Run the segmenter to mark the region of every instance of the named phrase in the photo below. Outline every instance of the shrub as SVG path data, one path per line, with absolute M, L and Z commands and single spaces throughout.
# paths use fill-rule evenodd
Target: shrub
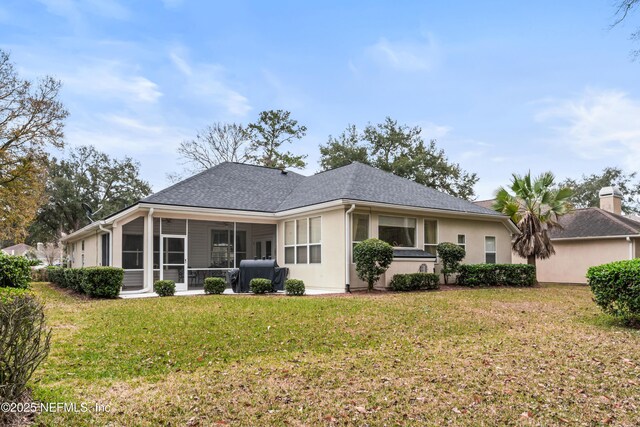
M 373 238 L 365 240 L 357 244 L 353 250 L 353 257 L 356 267 L 356 271 L 359 279 L 367 282 L 369 291 L 373 289 L 374 284 L 378 281 L 380 277 L 389 267 L 393 259 L 393 249 L 391 245 L 381 240 Z
M 268 279 L 259 278 L 255 278 L 250 281 L 250 289 L 252 293 L 259 294 L 263 294 L 267 292 L 273 292 L 273 287 L 272 282 Z
M 298 279 L 289 279 L 285 281 L 284 289 L 285 288 L 286 295 L 301 296 L 305 294 L 305 286 L 303 281 Z
M 175 282 L 171 280 L 159 280 L 154 283 L 153 289 L 155 293 L 157 293 L 160 297 L 171 296 L 175 295 Z
M 462 286 L 475 287 L 498 285 L 522 287 L 535 285 L 536 281 L 536 273 L 535 266 L 526 264 L 470 264 L 466 265 L 460 265 L 458 269 L 459 273 L 457 283 Z
M 0 287 L 6 287 L 27 289 L 31 280 L 31 267 L 38 264 L 34 261 L 22 256 L 12 256 L 0 251 Z
M 83 284 L 85 273 L 85 269 L 81 268 L 64 268 L 63 271 L 63 282 L 62 286 L 73 290 L 82 293 L 83 291 Z
M 438 289 L 439 287 L 439 275 L 432 273 L 414 273 L 412 274 L 398 274 L 394 275 L 390 283 L 391 289 L 395 291 L 411 291 L 423 289 L 429 290 Z
M 46 327 L 43 307 L 31 293 L 25 290 L 5 288 L 0 290 L 0 402 L 11 402 L 19 399 L 25 388 L 27 382 L 40 363 L 47 357 L 50 346 L 51 331 Z M 0 413 L 0 424 L 2 424 L 2 413 Z
M 224 278 L 218 277 L 209 277 L 204 280 L 204 292 L 207 294 L 222 294 L 226 288 L 226 282 Z
M 640 319 L 640 259 L 632 259 L 634 260 L 618 261 L 598 266 L 590 267 L 587 272 L 588 283 L 594 295 L 594 301 L 604 312 L 628 321 L 636 320 Z
M 442 273 L 444 277 L 445 284 L 448 284 L 449 275 L 457 272 L 461 261 L 465 258 L 466 254 L 465 249 L 456 244 L 449 242 L 444 242 L 437 245 L 437 255 L 442 260 L 443 266 Z
M 63 283 L 64 282 L 63 269 L 64 268 L 58 267 L 47 267 L 47 280 L 61 287 L 65 287 Z
M 124 270 L 120 268 L 110 267 L 102 266 L 104 267 L 92 267 L 84 268 L 82 287 L 82 291 L 91 297 L 112 298 L 116 298 L 121 290 L 124 276 Z

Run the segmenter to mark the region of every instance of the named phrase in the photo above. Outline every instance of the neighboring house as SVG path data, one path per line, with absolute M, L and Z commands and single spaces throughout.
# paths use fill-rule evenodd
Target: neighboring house
M 600 208 L 591 208 L 577 209 L 559 219 L 560 228 L 554 228 L 549 232 L 556 254 L 545 260 L 536 260 L 537 277 L 540 282 L 569 283 L 586 283 L 586 273 L 589 267 L 616 261 L 640 257 L 640 223 L 626 216 L 621 215 L 622 192 L 615 187 L 606 187 L 599 191 Z M 514 254 L 513 263 L 523 263 L 527 261 Z M 494 200 L 479 202 L 484 206 L 491 206 Z
M 35 249 L 29 245 L 22 243 L 18 244 L 1 249 L 4 252 L 9 255 L 20 256 L 25 256 L 30 253 L 35 254 Z
M 366 165 L 356 163 L 307 177 L 296 173 L 258 166 L 234 163 L 223 163 L 146 198 L 104 220 L 89 225 L 63 238 L 73 267 L 101 265 L 112 265 L 126 269 L 123 291 L 151 292 L 153 282 L 161 278 L 175 280 L 178 291 L 201 287 L 204 277 L 221 276 L 244 259 L 275 258 L 279 265 L 290 268 L 290 277 L 304 280 L 308 289 L 342 292 L 348 289 L 365 289 L 367 284 L 358 280 L 351 259 L 352 247 L 358 242 L 375 236 L 394 245 L 394 262 L 379 284 L 386 287 L 394 273 L 417 272 L 424 263 L 433 272 L 436 260 L 435 247 L 439 242 L 450 241 L 466 246 L 468 263 L 511 263 L 510 235 L 518 231 L 510 219 L 493 211 Z

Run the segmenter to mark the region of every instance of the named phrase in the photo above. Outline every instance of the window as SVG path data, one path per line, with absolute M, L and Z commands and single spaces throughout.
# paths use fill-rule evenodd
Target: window
M 458 246 L 466 250 L 466 235 L 462 234 L 458 234 L 457 239 Z
M 437 224 L 438 226 L 437 220 L 426 219 L 424 222 L 424 250 L 433 256 L 437 256 L 438 233 Z
M 352 246 L 355 247 L 355 245 L 369 238 L 369 214 L 352 214 Z
M 102 235 L 101 236 L 101 265 L 104 266 L 109 266 L 110 262 L 109 256 L 110 246 L 109 237 L 111 236 L 108 234 L 104 234 Z
M 379 221 L 378 234 L 380 239 L 390 244 L 395 247 L 415 247 L 416 223 L 416 219 L 414 218 L 380 216 Z
M 294 264 L 321 263 L 321 217 L 314 217 L 285 222 L 285 264 Z
M 492 264 L 496 264 L 496 240 L 495 236 L 485 236 L 485 263 Z

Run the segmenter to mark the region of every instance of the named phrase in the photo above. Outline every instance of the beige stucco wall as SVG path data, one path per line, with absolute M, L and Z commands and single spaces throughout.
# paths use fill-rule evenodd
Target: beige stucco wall
M 437 243 L 446 242 L 457 243 L 458 234 L 464 234 L 466 238 L 466 256 L 463 263 L 485 263 L 485 236 L 496 236 L 496 263 L 511 263 L 511 251 L 510 246 L 511 232 L 503 222 L 470 217 L 464 218 L 455 218 L 447 216 L 434 214 L 424 214 L 414 211 L 395 209 L 376 210 L 370 209 L 357 209 L 353 213 L 368 214 L 370 219 L 369 237 L 378 238 L 378 219 L 380 215 L 397 216 L 404 216 L 417 219 L 416 242 L 416 249 L 424 249 L 424 219 L 436 220 L 438 224 L 438 236 Z M 418 272 L 422 264 L 426 264 L 429 272 L 434 272 L 435 263 L 433 259 L 396 259 L 387 271 L 381 278 L 376 288 L 388 287 L 393 275 Z M 351 288 L 355 290 L 360 289 L 366 289 L 366 284 L 358 279 L 355 269 L 355 265 L 351 263 Z
M 303 280 L 307 288 L 314 289 L 333 290 L 337 292 L 344 292 L 345 278 L 345 247 L 344 240 L 345 232 L 344 225 L 346 208 L 332 209 L 332 210 L 308 213 L 289 217 L 278 222 L 277 258 L 279 265 L 290 268 L 289 277 Z M 321 264 L 285 264 L 284 248 L 285 236 L 285 228 L 284 223 L 289 220 L 321 216 Z
M 85 237 L 76 241 L 75 250 L 72 255 L 72 267 L 76 268 L 83 267 L 82 258 L 84 254 L 84 267 L 98 266 L 100 248 L 99 245 L 100 240 L 97 233 L 93 234 Z M 84 240 L 84 252 L 82 249 L 82 243 Z
M 630 258 L 630 244 L 623 238 L 617 239 L 587 239 L 564 241 L 553 241 L 556 254 L 546 260 L 536 260 L 537 277 L 539 282 L 568 283 L 586 283 L 586 272 L 589 267 Z M 514 263 L 526 263 L 526 260 L 514 254 L 513 259 Z M 639 256 L 640 252 L 635 250 L 635 257 Z M 634 247 L 640 242 L 633 242 Z

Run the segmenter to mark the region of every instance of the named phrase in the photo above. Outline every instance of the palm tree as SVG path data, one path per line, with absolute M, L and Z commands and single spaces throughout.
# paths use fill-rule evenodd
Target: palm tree
M 546 259 L 556 253 L 548 233 L 553 227 L 559 227 L 558 218 L 572 211 L 572 206 L 568 200 L 572 195 L 572 190 L 566 187 L 562 188 L 555 187 L 554 182 L 555 178 L 552 172 L 545 172 L 532 181 L 530 172 L 523 176 L 513 174 L 512 182 L 508 190 L 501 186 L 496 193 L 496 198 L 493 209 L 509 216 L 520 230 L 520 234 L 513 240 L 512 249 L 520 256 L 527 259 L 527 264 L 536 265 L 536 259 Z

